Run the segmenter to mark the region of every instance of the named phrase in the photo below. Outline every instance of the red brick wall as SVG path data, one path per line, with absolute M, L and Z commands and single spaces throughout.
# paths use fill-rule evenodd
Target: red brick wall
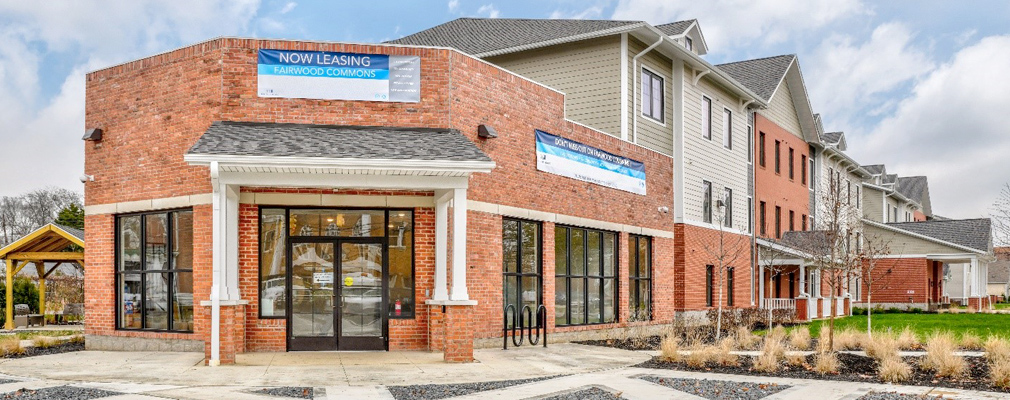
M 779 126 L 759 113 L 755 113 L 754 153 L 755 183 L 755 232 L 760 237 L 775 238 L 775 206 L 782 207 L 781 225 L 783 233 L 789 230 L 789 211 L 794 211 L 794 230 L 803 230 L 802 216 L 809 215 L 809 185 L 803 183 L 802 174 L 803 169 L 802 156 L 808 156 L 809 145 L 804 140 Z M 781 173 L 775 174 L 775 140 L 781 141 L 780 149 Z M 761 132 L 765 133 L 765 149 L 766 161 L 765 166 L 761 166 L 759 161 Z M 766 218 L 765 235 L 761 235 L 760 202 L 766 202 Z M 789 179 L 789 147 L 794 148 L 794 179 Z M 807 183 L 809 183 L 809 166 L 807 166 Z
M 878 278 L 873 287 L 872 299 L 873 303 L 926 303 L 928 299 L 932 263 L 924 258 L 906 258 L 902 259 L 886 259 L 878 261 L 873 274 Z M 863 281 L 861 301 L 866 303 L 869 290 Z
M 718 230 L 684 224 L 676 224 L 675 233 L 675 248 L 677 252 L 674 263 L 675 279 L 675 302 L 677 311 L 707 310 L 706 299 L 706 265 L 713 265 L 716 274 L 713 279 L 713 306 L 717 306 L 720 300 L 719 293 L 718 262 L 715 256 L 719 254 L 718 243 L 720 234 Z M 733 291 L 734 295 L 734 307 L 751 307 L 751 283 L 753 279 L 750 266 L 751 253 L 750 236 L 728 233 L 724 233 L 724 254 L 730 256 L 734 254 L 738 255 L 735 261 L 730 261 L 729 257 L 725 258 L 726 265 L 735 267 Z M 728 295 L 724 289 L 721 301 L 726 306 Z M 724 276 L 722 284 L 725 288 L 726 281 Z

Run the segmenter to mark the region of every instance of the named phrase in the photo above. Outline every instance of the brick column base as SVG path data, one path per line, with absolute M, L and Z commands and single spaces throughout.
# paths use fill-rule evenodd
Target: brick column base
M 236 305 L 220 305 L 221 314 L 220 319 L 221 326 L 220 337 L 220 364 L 234 364 L 236 359 L 236 355 L 245 351 L 245 304 L 238 304 Z M 211 357 L 211 328 L 208 324 L 207 334 L 205 342 L 205 364 L 209 364 Z M 206 308 L 206 315 L 210 316 L 212 311 L 210 305 L 204 304 Z
M 444 325 L 444 361 L 452 363 L 464 363 L 473 362 L 474 344 L 474 335 L 472 323 L 473 306 L 467 305 L 448 305 L 445 309 L 443 327 Z
M 445 330 L 443 309 L 443 305 L 432 304 L 428 306 L 429 314 L 428 318 L 429 324 L 428 341 L 430 351 L 441 351 L 444 349 L 445 341 Z
M 985 303 L 983 298 L 979 297 L 971 297 L 969 298 L 968 299 L 968 307 L 973 307 L 976 311 L 984 309 L 982 308 Z

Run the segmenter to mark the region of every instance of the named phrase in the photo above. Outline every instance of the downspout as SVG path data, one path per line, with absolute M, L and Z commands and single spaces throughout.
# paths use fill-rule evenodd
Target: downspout
M 224 268 L 220 246 L 213 246 L 212 283 L 210 298 L 211 302 L 211 354 L 208 366 L 220 366 L 220 307 L 221 303 L 220 294 L 221 269 Z M 213 211 L 213 234 L 222 235 L 223 226 L 220 216 L 225 206 L 223 202 L 224 193 L 222 193 L 221 186 L 219 182 L 219 162 L 213 161 L 210 165 L 210 170 L 213 193 L 212 205 Z
M 634 91 L 639 89 L 639 85 L 638 60 L 639 58 L 659 45 L 665 40 L 666 36 L 661 36 L 658 41 L 646 48 L 641 52 L 637 54 L 633 57 L 632 69 L 633 77 L 633 104 L 632 115 L 634 116 L 633 121 L 633 126 L 631 142 L 633 143 L 637 143 L 638 113 L 638 105 L 640 96 L 634 95 Z

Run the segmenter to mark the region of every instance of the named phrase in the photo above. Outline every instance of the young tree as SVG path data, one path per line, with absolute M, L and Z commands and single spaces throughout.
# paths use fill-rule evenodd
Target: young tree
M 713 265 L 717 280 L 718 292 L 717 302 L 716 340 L 721 337 L 722 318 L 723 314 L 724 282 L 726 273 L 736 262 L 742 258 L 749 245 L 749 237 L 729 232 L 725 229 L 727 225 L 732 226 L 732 214 L 726 211 L 732 207 L 728 203 L 728 198 L 716 202 L 714 209 L 714 222 L 719 228 L 714 242 L 706 242 L 703 247 Z
M 759 245 L 757 251 L 759 264 L 766 272 L 769 279 L 773 281 L 777 277 L 782 275 L 790 266 L 778 264 L 782 257 L 782 253 L 774 249 Z M 773 309 L 760 303 L 759 308 L 767 308 L 768 325 L 769 330 L 773 324 Z M 764 292 L 761 296 L 764 297 Z
M 1006 246 L 1010 245 L 1010 183 L 1006 183 L 1003 187 L 999 195 L 993 205 L 990 213 L 992 224 L 993 243 L 997 246 Z
M 883 265 L 883 259 L 890 254 L 890 247 L 888 242 L 881 238 L 873 236 L 866 236 L 862 245 L 859 251 L 859 257 L 862 261 L 857 275 L 864 287 L 867 298 L 867 332 L 868 336 L 872 337 L 872 295 L 879 290 L 883 290 L 888 289 L 892 272 L 893 271 L 891 267 Z

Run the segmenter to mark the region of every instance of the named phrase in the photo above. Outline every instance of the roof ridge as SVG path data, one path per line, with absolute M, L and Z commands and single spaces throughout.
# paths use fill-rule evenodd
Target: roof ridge
M 794 52 L 789 54 L 784 54 L 773 56 L 769 56 L 751 59 L 736 61 L 719 64 L 716 65 L 716 67 L 722 66 L 742 63 L 759 61 L 777 58 L 788 57 L 798 57 Z

